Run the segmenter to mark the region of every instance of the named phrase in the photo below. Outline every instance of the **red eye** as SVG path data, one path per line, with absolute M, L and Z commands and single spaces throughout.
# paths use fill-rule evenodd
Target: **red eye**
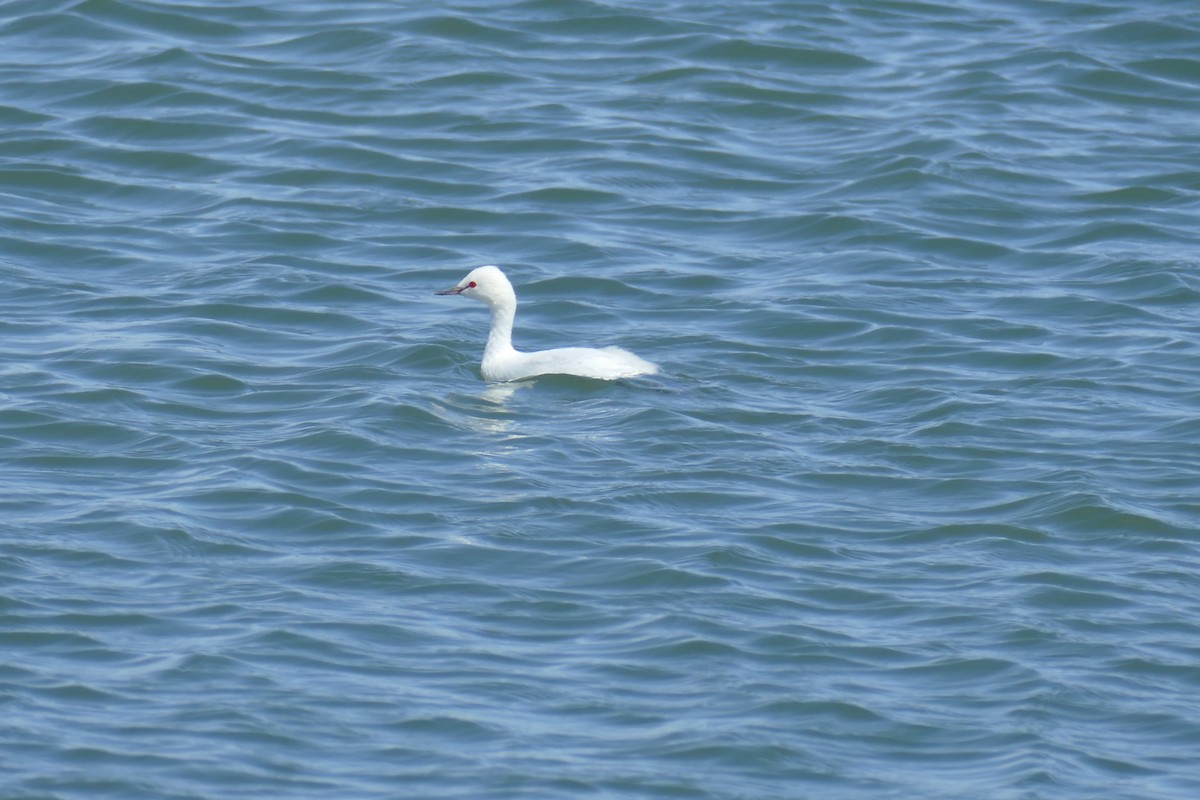
M 472 281 L 468 283 L 468 288 L 476 288 L 476 282 Z

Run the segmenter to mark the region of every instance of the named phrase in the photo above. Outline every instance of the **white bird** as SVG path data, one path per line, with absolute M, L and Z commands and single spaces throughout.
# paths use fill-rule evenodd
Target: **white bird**
M 572 347 L 530 352 L 517 351 L 512 344 L 512 331 L 517 302 L 513 287 L 501 269 L 491 264 L 473 269 L 455 286 L 435 294 L 442 295 L 461 295 L 479 300 L 488 305 L 491 313 L 491 326 L 481 365 L 482 376 L 489 381 L 513 381 L 549 374 L 560 374 L 610 380 L 656 373 L 658 366 L 618 347 L 594 348 Z

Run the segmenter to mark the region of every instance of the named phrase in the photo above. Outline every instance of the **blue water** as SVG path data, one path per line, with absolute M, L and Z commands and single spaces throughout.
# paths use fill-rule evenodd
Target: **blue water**
M 846 0 L 842 2 L 486 2 L 15 0 L 0 9 L 0 798 L 20 800 L 311 798 L 734 798 L 1192 800 L 1200 790 L 1200 8 L 1191 0 Z M 621 345 L 662 366 L 659 376 L 610 383 L 561 376 L 494 386 L 479 377 L 487 309 L 464 298 L 432 296 L 481 263 L 503 264 L 518 289 L 517 346 Z

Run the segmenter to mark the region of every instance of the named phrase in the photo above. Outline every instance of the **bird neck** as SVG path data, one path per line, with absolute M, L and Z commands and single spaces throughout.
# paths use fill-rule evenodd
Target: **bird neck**
M 489 355 L 499 355 L 513 351 L 512 340 L 512 331 L 515 317 L 516 305 L 515 298 L 510 302 L 501 302 L 490 304 L 491 318 L 491 326 L 485 350 L 485 358 Z

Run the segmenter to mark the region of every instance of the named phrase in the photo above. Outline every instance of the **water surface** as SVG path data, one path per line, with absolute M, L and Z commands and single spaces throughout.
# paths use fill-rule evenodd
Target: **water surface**
M 1200 11 L 1182 0 L 763 3 L 637 2 L 387 3 L 14 1 L 0 9 L 0 642 L 0 795 L 17 798 L 797 798 L 1192 799 L 1200 789 L 1200 548 L 1200 292 L 1196 240 L 1200 193 Z M 661 376 L 611 384 L 558 376 L 502 387 L 479 378 L 486 309 L 434 293 L 481 263 L 502 263 L 519 288 L 518 347 L 619 344 L 663 366 Z

